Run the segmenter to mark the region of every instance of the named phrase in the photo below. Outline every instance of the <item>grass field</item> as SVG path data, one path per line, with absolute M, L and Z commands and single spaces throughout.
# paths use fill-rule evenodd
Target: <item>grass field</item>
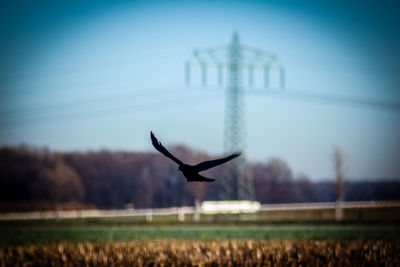
M 18 225 L 9 224 L 0 226 L 0 244 L 16 244 L 39 243 L 64 242 L 82 242 L 86 241 L 95 242 L 142 240 L 173 239 L 188 240 L 192 239 L 201 240 L 230 240 L 234 239 L 257 240 L 400 240 L 400 226 L 392 225 L 280 225 L 243 225 L 239 226 L 231 225 L 167 225 L 151 226 L 137 225 L 133 226 L 89 225 L 59 225 L 55 224 L 51 225 L 30 225 L 28 224 Z

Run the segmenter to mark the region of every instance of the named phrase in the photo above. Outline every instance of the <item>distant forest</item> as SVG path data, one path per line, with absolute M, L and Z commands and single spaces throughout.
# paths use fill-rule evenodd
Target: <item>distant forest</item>
M 22 145 L 18 147 L 0 147 L 0 211 L 15 211 L 53 209 L 55 207 L 63 209 L 88 208 L 122 208 L 129 207 L 140 208 L 182 206 L 193 206 L 195 199 L 204 200 L 218 200 L 221 186 L 223 165 L 204 173 L 205 176 L 218 179 L 213 183 L 187 183 L 181 173 L 177 171 L 177 165 L 159 153 L 125 152 L 104 150 L 83 152 L 54 152 L 44 148 L 34 148 Z M 281 159 L 274 158 L 264 162 L 251 164 L 257 202 L 266 203 L 320 202 L 336 201 L 336 181 L 311 182 L 306 175 L 294 176 L 289 166 Z M 379 179 L 375 181 L 344 182 L 344 199 L 348 201 L 375 200 L 400 200 L 400 180 L 391 181 Z M 184 146 L 175 146 L 170 150 L 185 162 L 194 163 L 216 157 L 194 151 Z

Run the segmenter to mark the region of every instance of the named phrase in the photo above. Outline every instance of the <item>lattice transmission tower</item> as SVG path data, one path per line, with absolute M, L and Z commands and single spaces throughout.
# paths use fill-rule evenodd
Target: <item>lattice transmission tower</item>
M 240 43 L 238 34 L 234 33 L 231 43 L 227 45 L 202 49 L 195 49 L 193 52 L 193 57 L 185 63 L 185 77 L 187 85 L 190 81 L 190 73 L 191 67 L 195 64 L 200 66 L 203 86 L 207 83 L 207 68 L 214 67 L 218 70 L 218 83 L 222 86 L 224 68 L 228 74 L 225 103 L 224 140 L 224 147 L 225 153 L 233 153 L 244 149 L 246 137 L 245 124 L 245 109 L 243 81 L 243 71 L 248 68 L 248 75 L 249 87 L 252 87 L 254 82 L 254 71 L 261 69 L 264 73 L 264 86 L 267 90 L 270 85 L 270 71 L 275 69 L 279 75 L 279 86 L 282 90 L 285 85 L 285 74 L 284 69 L 277 59 L 276 55 L 262 50 L 246 46 Z M 255 200 L 254 185 L 251 171 L 247 166 L 245 157 L 243 156 L 233 160 L 225 167 L 225 171 L 223 179 L 221 179 L 222 189 L 219 193 L 220 198 L 226 200 Z

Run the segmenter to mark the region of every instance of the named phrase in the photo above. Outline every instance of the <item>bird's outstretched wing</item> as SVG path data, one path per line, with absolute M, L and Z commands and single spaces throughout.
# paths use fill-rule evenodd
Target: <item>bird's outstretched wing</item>
M 241 152 L 237 153 L 235 153 L 229 156 L 222 158 L 214 160 L 205 161 L 198 164 L 194 166 L 197 172 L 200 172 L 211 168 L 222 164 L 241 155 L 243 153 Z
M 182 165 L 183 163 L 169 152 L 156 138 L 152 132 L 151 133 L 151 140 L 153 145 L 156 149 L 157 150 L 175 162 L 179 165 Z

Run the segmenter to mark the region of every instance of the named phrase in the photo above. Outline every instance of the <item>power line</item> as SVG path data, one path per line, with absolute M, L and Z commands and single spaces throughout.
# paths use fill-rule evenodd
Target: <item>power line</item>
M 279 97 L 297 99 L 305 101 L 322 102 L 327 102 L 338 105 L 348 105 L 382 109 L 395 112 L 400 111 L 400 102 L 389 101 L 385 100 L 379 100 L 371 98 L 364 98 L 340 95 L 331 95 L 291 89 L 289 89 L 284 91 L 259 89 L 247 90 L 246 94 L 270 95 L 275 97 Z M 44 111 L 59 110 L 77 107 L 81 108 L 89 106 L 92 104 L 107 104 L 109 105 L 126 102 L 139 97 L 147 97 L 157 95 L 157 96 L 164 95 L 170 95 L 170 91 L 164 90 L 159 90 L 155 91 L 135 94 L 122 95 L 110 98 L 103 97 L 99 98 L 54 105 L 33 107 L 28 107 L 21 109 L 17 109 L 0 113 L 0 117 L 7 118 L 17 115 L 27 113 L 32 114 L 33 112 Z M 208 91 L 217 92 L 214 90 L 210 90 L 200 89 L 203 91 L 201 92 Z
M 195 96 L 197 97 L 181 98 L 175 99 L 168 101 L 161 101 L 139 105 L 120 107 L 115 109 L 115 108 L 76 113 L 68 114 L 69 113 L 53 116 L 49 116 L 34 118 L 17 120 L 13 120 L 6 122 L 1 122 L 5 124 L 2 129 L 9 129 L 15 127 L 28 126 L 34 124 L 39 124 L 56 123 L 65 122 L 65 120 L 77 120 L 89 118 L 95 118 L 101 116 L 113 116 L 122 115 L 129 111 L 142 111 L 150 108 L 155 109 L 160 106 L 162 106 L 165 108 L 173 108 L 182 105 L 197 103 L 199 103 L 206 100 L 209 101 L 209 98 L 202 96 L 201 97 Z
M 276 97 L 289 98 L 297 99 L 305 101 L 322 102 L 327 102 L 338 105 L 345 105 L 365 107 L 369 108 L 382 109 L 395 112 L 400 111 L 400 101 L 396 102 L 396 101 L 381 100 L 372 98 L 358 97 L 341 95 L 325 94 L 287 88 L 287 90 L 273 89 L 266 90 L 264 89 L 256 89 L 246 90 L 245 94 L 251 95 L 254 94 L 262 96 L 268 95 Z M 220 90 L 200 89 L 215 92 L 222 93 L 222 91 Z M 200 90 L 199 88 L 194 90 Z
M 164 94 L 169 94 L 169 91 L 160 91 L 147 92 L 139 94 L 120 96 L 109 99 L 103 98 L 99 98 L 94 100 L 74 102 L 63 105 L 56 105 L 41 107 L 29 108 L 21 110 L 16 110 L 0 113 L 0 117 L 4 116 L 3 123 L 9 126 L 16 126 L 19 124 L 28 124 L 55 122 L 59 121 L 59 119 L 74 119 L 96 117 L 100 115 L 117 115 L 135 106 L 112 108 L 99 110 L 62 114 L 52 116 L 48 116 L 36 118 L 20 119 L 12 119 L 11 116 L 22 113 L 27 113 L 31 114 L 35 111 L 47 111 L 55 109 L 71 108 L 76 107 L 86 107 L 91 104 L 101 104 L 105 103 L 110 104 L 114 104 L 129 101 L 133 98 L 136 98 L 142 96 L 152 96 L 156 93 L 158 96 Z M 338 95 L 330 95 L 312 92 L 308 92 L 297 90 L 289 89 L 285 91 L 271 90 L 247 90 L 246 94 L 268 95 L 276 97 L 289 98 L 305 101 L 322 102 L 326 102 L 337 105 L 358 106 L 397 112 L 400 111 L 400 102 L 395 102 L 366 98 Z M 194 99 L 204 100 L 201 97 L 197 98 L 192 96 L 189 100 L 175 99 L 171 101 L 159 102 L 162 103 L 178 103 L 182 101 L 186 103 Z M 150 107 L 157 104 L 151 104 L 143 105 Z M 212 90 L 212 92 L 222 92 L 220 91 Z M 11 119 L 8 121 L 4 121 L 4 119 Z M 202 91 L 205 91 L 203 87 Z
M 158 91 L 147 92 L 143 92 L 138 94 L 134 94 L 122 95 L 110 97 L 101 97 L 93 99 L 90 99 L 73 102 L 68 103 L 56 104 L 45 106 L 37 106 L 25 107 L 21 109 L 16 109 L 7 111 L 0 113 L 0 117 L 7 117 L 24 113 L 30 113 L 40 111 L 49 111 L 53 110 L 70 108 L 87 106 L 93 104 L 112 104 L 124 102 L 144 96 L 147 97 L 154 97 L 155 93 L 157 96 L 164 95 L 171 95 L 171 92 L 166 90 L 156 90 Z
M 330 102 L 335 104 L 346 105 L 355 105 L 368 107 L 375 108 L 386 109 L 396 111 L 400 111 L 400 102 L 391 102 L 387 101 L 368 98 L 353 97 L 349 96 L 335 95 L 331 95 L 315 93 L 308 92 L 294 91 L 287 90 L 285 91 L 264 91 L 261 93 L 269 94 L 275 96 L 279 96 L 292 98 L 304 100 L 311 100 L 325 102 Z M 258 93 L 259 91 L 252 90 L 251 93 Z

